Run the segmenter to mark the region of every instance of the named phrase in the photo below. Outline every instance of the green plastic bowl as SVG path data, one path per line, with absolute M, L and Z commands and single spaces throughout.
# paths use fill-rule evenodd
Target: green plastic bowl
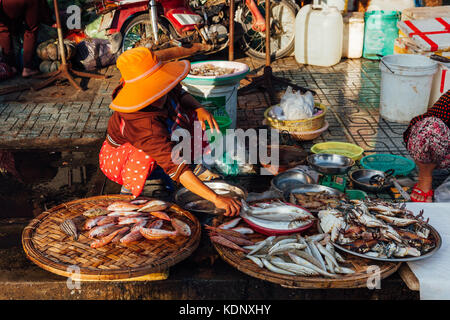
M 360 164 L 366 169 L 378 170 L 384 172 L 391 169 L 394 169 L 394 176 L 403 175 L 408 175 L 416 167 L 415 162 L 405 157 L 389 154 L 372 154 L 364 157 L 360 160 Z

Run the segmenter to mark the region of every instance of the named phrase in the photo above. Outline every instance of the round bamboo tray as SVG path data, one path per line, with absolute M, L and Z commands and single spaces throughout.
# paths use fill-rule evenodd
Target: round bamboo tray
M 347 262 L 344 266 L 352 268 L 356 273 L 348 275 L 342 275 L 336 278 L 328 278 L 316 276 L 310 277 L 283 275 L 272 272 L 265 268 L 260 268 L 250 260 L 246 258 L 244 253 L 239 251 L 228 248 L 216 243 L 211 242 L 223 260 L 240 271 L 250 276 L 267 281 L 278 284 L 284 287 L 298 289 L 315 289 L 338 288 L 360 288 L 367 287 L 369 277 L 377 278 L 378 276 L 373 270 L 378 267 L 380 280 L 389 276 L 395 272 L 400 267 L 401 263 L 397 263 L 383 262 L 360 258 L 350 254 L 341 251 L 339 252 Z M 256 233 L 249 235 L 251 240 L 255 241 L 263 240 L 266 236 Z M 248 226 L 246 223 L 241 221 L 238 226 Z M 216 226 L 220 223 L 217 219 L 212 223 Z M 311 235 L 311 229 L 307 232 Z
M 324 105 L 319 103 L 315 103 L 316 106 L 324 111 L 321 114 L 311 118 L 300 120 L 280 120 L 270 117 L 269 114 L 270 111 L 274 106 L 268 108 L 264 113 L 265 119 L 270 127 L 277 129 L 281 131 L 296 132 L 315 131 L 320 129 L 324 127 L 325 122 L 325 116 L 328 108 Z
M 174 204 L 167 211 L 170 216 L 175 216 L 188 224 L 192 233 L 190 237 L 178 237 L 155 241 L 143 240 L 127 245 L 112 243 L 99 248 L 91 248 L 90 244 L 93 240 L 82 233 L 76 242 L 60 230 L 59 226 L 65 219 L 79 216 L 87 209 L 107 206 L 115 201 L 122 200 L 131 200 L 133 196 L 119 195 L 107 195 L 81 199 L 59 205 L 44 212 L 36 218 L 32 220 L 22 233 L 22 244 L 27 257 L 36 264 L 46 270 L 59 275 L 81 280 L 104 280 L 127 279 L 165 271 L 170 267 L 188 257 L 198 246 L 200 239 L 201 227 L 196 217 Z

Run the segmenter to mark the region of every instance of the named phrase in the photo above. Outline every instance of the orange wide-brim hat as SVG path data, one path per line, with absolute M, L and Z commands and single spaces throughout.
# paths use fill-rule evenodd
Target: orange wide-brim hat
M 117 60 L 117 66 L 121 73 L 123 81 L 123 86 L 117 94 L 110 105 L 111 109 L 119 112 L 128 113 L 139 111 L 162 97 L 168 93 L 181 81 L 187 76 L 190 70 L 190 63 L 186 60 L 165 63 L 161 62 L 153 52 L 147 48 L 143 47 L 139 47 L 128 50 L 121 54 Z

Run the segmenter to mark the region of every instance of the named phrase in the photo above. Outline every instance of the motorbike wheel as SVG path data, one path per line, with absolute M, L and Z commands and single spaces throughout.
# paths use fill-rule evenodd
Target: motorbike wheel
M 271 13 L 270 26 L 271 24 L 270 37 L 270 49 L 272 58 L 277 59 L 285 56 L 292 52 L 294 44 L 296 9 L 295 4 L 287 0 L 282 0 L 278 1 L 271 1 L 270 7 Z M 264 59 L 266 50 L 265 43 L 265 32 L 257 32 L 252 29 L 253 18 L 251 13 L 247 6 L 244 7 L 239 18 L 244 33 L 240 41 L 244 51 L 248 56 L 260 59 Z M 259 0 L 258 7 L 263 17 L 265 14 L 265 0 Z
M 121 52 L 123 52 L 134 47 L 137 43 L 140 46 L 145 46 L 150 47 L 153 43 L 153 37 L 150 17 L 148 13 L 144 13 L 137 16 L 131 19 L 123 26 L 121 31 L 123 39 L 122 42 Z M 158 24 L 158 33 L 161 44 L 171 39 L 171 33 L 165 25 L 159 21 Z

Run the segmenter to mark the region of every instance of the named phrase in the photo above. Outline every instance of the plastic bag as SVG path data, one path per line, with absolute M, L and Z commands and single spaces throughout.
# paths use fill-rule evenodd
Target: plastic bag
M 107 39 L 106 29 L 100 30 L 100 26 L 103 18 L 103 16 L 100 16 L 85 27 L 84 32 L 88 37 L 99 39 Z
M 436 188 L 434 194 L 435 202 L 450 202 L 450 176 L 446 178 L 446 179 L 440 186 Z
M 303 96 L 300 91 L 294 92 L 289 85 L 281 99 L 280 106 L 287 121 L 288 120 L 300 120 L 310 118 L 314 115 L 314 99 L 311 92 L 307 91 Z
M 102 68 L 110 65 L 115 64 L 117 56 L 113 53 L 111 44 L 108 40 L 98 39 L 87 39 L 77 44 L 77 50 L 75 60 L 83 66 L 87 70 L 93 70 L 98 68 Z
M 246 159 L 249 159 L 248 151 L 245 147 L 245 144 L 242 144 L 232 133 L 231 136 L 234 136 L 234 143 L 227 145 L 227 142 L 231 139 L 227 139 L 228 135 L 214 135 L 214 143 L 209 145 L 216 150 L 214 152 L 220 152 L 217 147 L 220 142 L 222 145 L 222 154 L 217 155 L 217 157 L 214 161 L 214 168 L 221 174 L 227 176 L 236 176 L 240 174 L 252 174 L 256 173 L 254 165 L 246 162 Z M 211 158 L 207 162 L 212 162 Z M 210 154 L 205 156 L 212 156 Z

